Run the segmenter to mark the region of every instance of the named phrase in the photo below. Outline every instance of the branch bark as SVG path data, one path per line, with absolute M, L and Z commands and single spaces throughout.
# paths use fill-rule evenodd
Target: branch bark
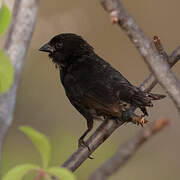
M 149 126 L 147 128 L 143 129 L 135 135 L 129 140 L 124 144 L 120 146 L 114 155 L 101 166 L 97 169 L 92 174 L 89 178 L 89 180 L 104 180 L 108 179 L 108 177 L 112 175 L 116 172 L 123 166 L 125 165 L 125 164 L 134 154 L 146 141 L 157 133 L 158 133 L 168 124 L 168 120 L 166 119 L 159 119 L 154 122 Z
M 39 0 L 16 0 L 15 3 L 13 10 L 13 16 L 12 21 L 5 43 L 4 49 L 10 58 L 12 65 L 13 63 L 14 69 L 14 81 L 9 91 L 4 94 L 0 96 L 0 151 L 0 156 L 2 153 L 2 145 L 9 126 L 12 124 L 13 118 L 13 114 L 15 106 L 17 90 L 20 82 L 22 69 L 23 67 L 26 54 L 28 48 L 30 43 L 36 20 L 36 17 L 38 9 L 38 4 Z
M 179 81 L 170 69 L 170 67 L 163 57 L 159 54 L 152 41 L 146 36 L 142 30 L 137 24 L 134 19 L 127 11 L 123 6 L 120 0 L 100 0 L 100 1 L 104 8 L 109 14 L 111 18 L 113 23 L 118 23 L 119 25 L 129 38 L 138 50 L 141 55 L 148 66 L 150 70 L 156 78 L 160 84 L 165 90 L 169 95 L 173 101 L 179 113 L 180 113 L 180 83 Z
M 84 147 L 80 147 L 76 152 L 72 154 L 70 158 L 63 164 L 63 167 L 67 168 L 72 171 L 74 171 L 90 156 L 94 150 L 104 142 L 112 133 L 114 131 L 125 122 L 121 121 L 118 125 L 114 120 L 107 120 L 101 123 L 101 124 L 93 134 L 86 142 L 89 147 L 90 147 L 91 151 L 90 153 L 88 149 L 89 148 Z

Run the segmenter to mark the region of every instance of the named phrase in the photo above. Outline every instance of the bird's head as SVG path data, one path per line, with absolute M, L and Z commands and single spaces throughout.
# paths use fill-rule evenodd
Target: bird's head
M 93 52 L 93 49 L 82 37 L 75 34 L 69 33 L 64 33 L 62 34 L 56 35 L 56 36 L 52 38 L 49 42 L 43 45 L 39 50 L 42 51 L 49 53 L 49 56 L 52 60 L 55 63 L 59 66 L 61 67 L 65 67 L 77 59 L 75 58 L 85 54 L 88 55 L 88 54 Z

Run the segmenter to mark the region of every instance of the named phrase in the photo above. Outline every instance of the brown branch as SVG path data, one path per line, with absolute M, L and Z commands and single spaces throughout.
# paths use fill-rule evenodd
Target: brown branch
M 169 63 L 171 67 L 175 64 L 177 63 L 175 62 L 178 62 L 180 58 L 180 46 L 178 46 L 171 54 L 169 58 L 168 64 Z
M 124 144 L 120 146 L 114 155 L 101 166 L 97 169 L 92 174 L 89 178 L 89 180 L 102 180 L 109 179 L 107 178 L 116 172 L 123 166 L 125 165 L 125 164 L 134 154 L 146 141 L 157 133 L 158 133 L 168 124 L 168 120 L 166 119 L 159 119 L 161 120 L 157 120 L 151 124 L 151 125 L 144 129 L 143 129 L 135 135 L 129 140 Z
M 164 48 L 161 42 L 159 37 L 158 36 L 154 36 L 153 41 L 154 39 L 154 44 L 160 55 L 166 60 L 167 60 L 168 63 L 168 61 L 169 56 L 168 55 L 164 49 Z
M 78 150 L 74 153 L 71 156 L 63 165 L 63 167 L 65 167 L 72 171 L 74 171 L 89 157 L 91 153 L 107 139 L 112 133 L 114 131 L 125 122 L 121 121 L 118 125 L 114 120 L 105 120 L 107 121 L 103 121 L 101 124 L 93 134 L 86 142 L 89 147 L 90 147 L 91 151 L 91 152 L 85 147 L 86 148 L 82 147 L 78 148 Z
M 146 79 L 140 86 L 140 89 L 144 91 L 147 91 L 148 92 L 152 90 L 153 88 L 157 83 L 157 81 L 151 73 Z M 171 54 L 167 60 L 171 68 L 172 67 L 180 60 L 180 46 L 178 46 Z
M 38 4 L 39 0 L 16 0 L 15 3 L 13 10 L 13 16 L 11 25 L 6 39 L 5 44 L 4 50 L 8 55 L 14 67 L 14 81 L 9 91 L 4 94 L 0 96 L 0 155 L 1 157 L 2 145 L 9 126 L 12 124 L 14 108 L 15 106 L 17 90 L 19 85 L 22 70 L 27 50 L 29 46 L 34 28 L 38 8 Z
M 78 148 L 77 151 L 72 154 L 69 158 L 62 166 L 67 168 L 72 171 L 74 171 L 87 159 L 89 155 L 111 135 L 115 130 L 123 124 L 123 122 L 121 122 L 117 125 L 115 121 L 111 120 L 110 120 L 102 122 L 102 123 L 93 134 L 87 141 L 88 146 L 90 147 L 92 151 L 90 153 L 87 148 Z M 151 42 L 137 26 L 141 34 L 142 32 L 143 36 L 143 39 L 142 36 L 138 37 L 138 33 L 136 31 L 136 27 L 132 27 L 135 28 L 135 32 L 137 36 L 136 39 L 132 38 L 132 39 L 140 51 L 141 52 L 142 50 L 143 57 L 148 59 L 148 57 L 144 55 L 143 51 L 147 52 L 147 48 L 142 47 L 141 45 L 147 42 Z M 157 83 L 153 76 L 149 74 L 149 77 L 141 84 L 140 88 L 145 91 L 151 91 L 152 89 Z M 177 63 L 180 58 L 180 47 L 179 47 L 169 56 L 168 61 L 171 67 L 176 63 Z M 160 56 L 159 55 L 157 51 L 154 46 L 155 45 L 152 45 L 148 48 L 152 48 L 150 47 L 153 46 L 153 51 L 155 51 L 155 55 L 156 53 L 158 58 Z M 130 36 L 131 36 L 135 37 L 130 33 L 133 33 L 133 30 L 131 28 L 131 32 L 127 31 L 125 32 Z M 117 18 L 115 18 L 111 20 L 115 23 L 117 22 Z M 131 106 L 130 111 L 134 111 L 136 107 L 132 107 Z M 112 0 L 109 0 L 109 4 L 110 3 L 116 2 L 115 0 L 111 1 Z M 130 24 L 135 20 L 131 21 L 131 20 L 127 22 Z M 112 11 L 114 12 L 116 16 L 116 12 Z M 102 3 L 105 1 L 101 1 Z M 144 43 L 141 41 L 145 41 Z
M 90 147 L 92 151 L 90 153 L 87 148 L 78 148 L 76 152 L 74 152 L 62 166 L 67 168 L 72 171 L 75 171 L 88 157 L 92 152 L 96 149 L 119 127 L 124 123 L 122 122 L 119 124 L 118 124 L 113 120 L 109 120 L 101 123 L 97 130 L 96 130 L 90 138 L 88 138 L 87 143 L 89 147 Z M 141 85 L 140 88 L 146 91 L 150 91 L 157 83 L 154 83 L 154 78 L 151 74 L 149 77 L 149 78 L 144 81 Z M 169 63 L 170 61 L 172 66 L 176 63 L 177 63 L 180 58 L 180 48 L 177 48 L 169 57 Z M 131 111 L 133 111 L 136 109 L 133 107 L 131 107 Z
M 150 70 L 156 78 L 161 86 L 162 86 L 169 95 L 173 101 L 179 113 L 180 113 L 180 83 L 176 77 L 170 69 L 169 65 L 168 64 L 164 59 L 158 52 L 153 43 L 144 33 L 140 27 L 138 26 L 133 18 L 127 11 L 123 6 L 120 0 L 100 0 L 100 1 L 104 8 L 109 14 L 111 18 L 114 23 L 118 23 L 119 25 L 139 51 L 139 52 L 148 66 Z

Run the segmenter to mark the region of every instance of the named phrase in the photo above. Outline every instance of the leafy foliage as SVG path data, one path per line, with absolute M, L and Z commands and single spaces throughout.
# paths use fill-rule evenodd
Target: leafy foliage
M 11 63 L 9 58 L 3 50 L 0 50 L 0 94 L 1 94 L 7 91 L 11 85 L 13 81 L 13 67 Z M 2 35 L 7 29 L 11 21 L 11 13 L 7 6 L 6 7 L 5 3 L 2 3 L 2 5 L 0 9 L 0 35 Z
M 6 32 L 7 29 L 11 21 L 11 12 L 8 7 L 7 7 L 5 3 L 2 3 L 2 5 L 0 11 L 0 35 L 1 35 Z
M 49 141 L 45 135 L 41 133 L 36 131 L 32 128 L 31 127 L 23 126 L 24 127 L 20 127 L 20 130 L 26 134 L 31 140 L 36 147 L 39 151 L 42 158 L 43 163 L 43 167 L 46 168 L 48 167 L 50 161 L 51 151 L 51 146 Z
M 10 61 L 8 56 L 6 55 L 4 51 L 0 50 L 0 93 L 3 93 L 7 91 L 11 85 L 13 81 L 13 74 L 14 72 L 13 67 Z
M 2 180 L 10 180 L 14 179 L 23 180 L 23 178 L 33 171 L 35 171 L 37 174 L 36 179 L 40 179 L 43 177 L 48 180 L 51 179 L 50 177 L 54 176 L 61 180 L 75 180 L 75 176 L 67 169 L 59 167 L 48 167 L 51 157 L 51 146 L 49 141 L 47 137 L 43 134 L 37 131 L 30 127 L 26 126 L 22 126 L 21 128 L 20 126 L 20 130 L 31 139 L 32 142 L 38 150 L 39 151 L 42 158 L 43 163 L 43 167 L 39 167 L 38 165 L 28 164 L 19 165 L 13 168 L 4 176 Z
M 3 179 L 4 180 L 14 180 L 12 179 L 16 180 L 14 179 L 18 180 L 23 179 L 24 176 L 29 172 L 34 170 L 38 170 L 40 168 L 36 165 L 30 164 L 25 164 L 17 166 L 9 171 Z
M 75 178 L 73 174 L 68 170 L 65 168 L 55 167 L 50 168 L 48 169 L 48 173 L 52 174 L 53 175 L 54 175 L 61 180 L 74 180 Z

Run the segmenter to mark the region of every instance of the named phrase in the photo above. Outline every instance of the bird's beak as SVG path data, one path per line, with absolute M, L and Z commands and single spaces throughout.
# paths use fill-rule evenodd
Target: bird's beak
M 50 52 L 48 53 L 53 53 L 53 49 L 51 45 L 48 43 L 44 44 L 39 50 L 39 51 Z

